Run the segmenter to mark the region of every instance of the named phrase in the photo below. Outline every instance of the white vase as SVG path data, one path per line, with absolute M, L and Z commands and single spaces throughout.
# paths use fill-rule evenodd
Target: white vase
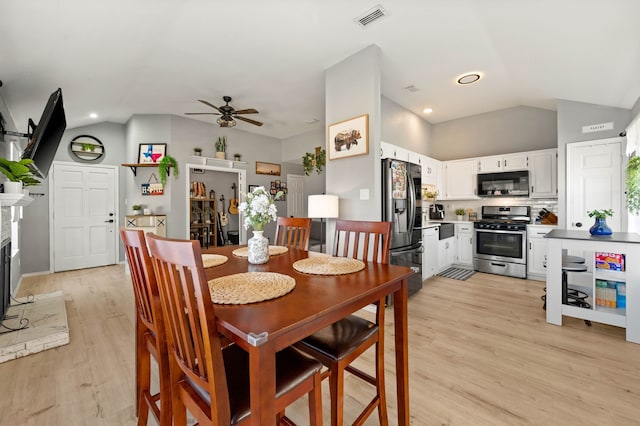
M 22 182 L 17 182 L 5 181 L 4 183 L 3 181 L 4 189 L 4 193 L 17 194 L 21 194 L 23 193 L 23 189 Z
M 254 264 L 262 264 L 266 263 L 269 259 L 269 242 L 267 238 L 263 236 L 263 231 L 259 231 L 253 230 L 253 237 L 248 240 L 248 259 L 249 263 Z
M 464 219 L 464 215 L 457 215 L 457 219 L 458 221 L 462 221 Z

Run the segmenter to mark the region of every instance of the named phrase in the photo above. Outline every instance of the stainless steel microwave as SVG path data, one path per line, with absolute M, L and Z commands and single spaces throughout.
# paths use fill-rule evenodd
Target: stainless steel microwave
M 494 173 L 482 173 L 477 175 L 477 194 L 482 197 L 515 197 L 513 196 L 524 197 L 529 196 L 529 171 L 523 171 L 504 172 Z

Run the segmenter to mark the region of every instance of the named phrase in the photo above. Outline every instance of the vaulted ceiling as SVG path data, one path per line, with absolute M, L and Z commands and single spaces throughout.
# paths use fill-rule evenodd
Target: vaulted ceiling
M 62 87 L 69 128 L 91 124 L 90 112 L 98 113 L 98 121 L 126 122 L 132 114 L 176 114 L 214 111 L 196 99 L 204 99 L 220 107 L 224 95 L 232 96 L 235 109 L 256 108 L 260 114 L 247 116 L 265 123 L 261 128 L 240 121 L 236 128 L 282 139 L 324 126 L 324 70 L 373 43 L 382 51 L 382 94 L 433 123 L 520 105 L 554 109 L 556 98 L 630 109 L 640 94 L 640 1 L 634 0 L 378 0 L 388 15 L 363 28 L 353 21 L 377 5 L 374 1 L 250 0 L 115 0 L 105 1 L 67 0 L 3 0 L 0 6 L 0 78 L 4 83 L 0 91 L 20 131 L 25 131 L 28 117 L 37 121 L 50 92 Z M 455 79 L 466 72 L 480 72 L 484 78 L 471 86 L 458 86 Z M 194 118 L 213 123 L 217 117 L 205 115 Z M 426 107 L 434 109 L 429 116 L 422 111 Z

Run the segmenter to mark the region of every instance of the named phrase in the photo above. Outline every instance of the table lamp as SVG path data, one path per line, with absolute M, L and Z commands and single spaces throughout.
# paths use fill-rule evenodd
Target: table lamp
M 339 201 L 338 196 L 334 195 L 320 194 L 322 195 L 310 195 L 308 198 L 308 218 L 321 218 L 321 228 L 320 251 L 323 252 L 324 226 L 324 218 L 338 218 L 339 210 Z

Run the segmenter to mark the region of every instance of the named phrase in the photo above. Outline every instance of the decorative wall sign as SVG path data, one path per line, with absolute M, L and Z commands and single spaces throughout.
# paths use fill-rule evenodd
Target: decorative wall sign
M 150 163 L 158 163 L 166 153 L 166 148 L 167 144 L 162 143 L 158 144 L 139 144 L 139 153 L 138 162 L 139 164 Z
M 155 173 L 152 173 L 150 177 L 148 182 L 141 184 L 141 195 L 145 196 L 160 195 L 164 195 L 164 187 L 159 181 Z
M 328 143 L 329 159 L 332 160 L 360 155 L 364 155 L 368 154 L 368 114 L 364 114 L 344 121 L 329 125 L 328 128 L 329 138 Z
M 256 162 L 256 174 L 264 174 L 277 176 L 281 176 L 281 166 L 280 164 L 261 162 Z

